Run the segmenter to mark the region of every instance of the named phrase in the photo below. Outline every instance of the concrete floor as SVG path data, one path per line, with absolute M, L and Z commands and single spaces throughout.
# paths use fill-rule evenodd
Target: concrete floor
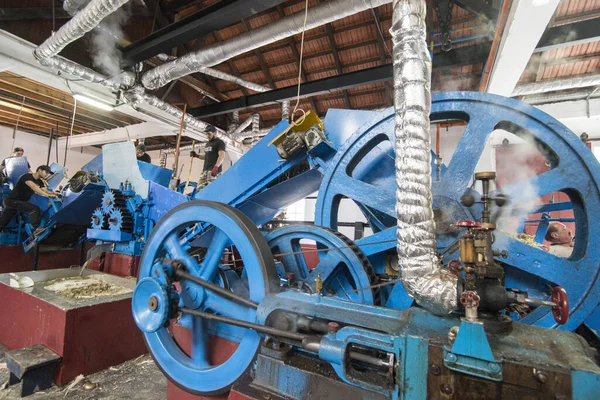
M 87 376 L 82 380 L 69 389 L 70 383 L 61 388 L 55 386 L 45 391 L 35 393 L 27 398 L 32 400 L 39 399 L 57 400 L 62 399 L 85 400 L 93 399 L 106 400 L 142 399 L 147 400 L 166 400 L 166 393 L 167 379 L 159 370 L 150 356 L 146 354 L 138 358 L 97 373 Z M 8 381 L 9 373 L 3 358 L 3 352 L 0 348 L 0 400 L 20 399 L 15 387 L 5 387 Z M 83 386 L 87 381 L 98 385 L 93 390 L 85 390 Z

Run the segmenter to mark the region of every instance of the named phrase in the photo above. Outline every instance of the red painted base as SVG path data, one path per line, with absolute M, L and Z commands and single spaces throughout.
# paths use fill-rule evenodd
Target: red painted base
M 234 353 L 237 348 L 238 344 L 219 337 L 209 336 L 208 346 L 209 350 L 209 360 L 210 364 L 215 365 L 223 363 Z M 181 389 L 168 380 L 167 389 L 167 400 L 221 400 L 225 399 L 234 400 L 253 400 L 245 396 L 233 392 L 218 396 L 199 396 L 191 394 Z M 174 323 L 172 330 L 173 336 L 183 351 L 189 355 L 191 341 L 191 330 Z
M 0 273 L 19 272 L 29 271 L 33 270 L 33 263 L 34 257 L 33 252 L 25 254 L 21 245 L 14 246 L 0 246 L 0 260 L 3 260 L 0 264 Z M 61 268 L 68 268 L 73 265 L 80 265 L 81 261 L 81 247 L 72 250 L 56 251 L 47 253 L 41 252 L 39 253 L 37 269 L 42 270 Z
M 0 283 L 0 342 L 10 350 L 38 344 L 42 344 L 61 356 L 62 360 L 55 372 L 54 383 L 62 385 L 70 381 L 80 374 L 87 375 L 121 363 L 143 354 L 147 351 L 141 333 L 135 324 L 131 312 L 131 299 L 127 299 L 69 310 L 65 310 L 22 291 Z
M 113 275 L 125 277 L 130 276 L 137 277 L 140 258 L 139 256 L 133 256 L 115 253 L 105 253 L 104 260 L 104 265 L 103 272 Z M 99 270 L 100 268 L 101 255 L 88 264 L 88 268 L 94 270 Z

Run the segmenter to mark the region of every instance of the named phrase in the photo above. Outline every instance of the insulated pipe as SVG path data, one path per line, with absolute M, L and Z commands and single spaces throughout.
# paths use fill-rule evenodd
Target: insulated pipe
M 216 69 L 210 68 L 204 68 L 201 72 L 204 74 L 220 79 L 232 82 L 258 92 L 264 92 L 270 90 L 269 88 L 243 79 Z M 68 0 L 63 3 L 63 7 L 71 16 L 75 16 L 79 12 L 79 8 L 88 3 L 88 0 Z M 96 27 L 96 29 L 113 37 L 117 43 L 119 47 L 124 47 L 130 45 L 130 42 L 119 37 L 112 32 L 107 26 L 100 22 Z M 164 62 L 173 61 L 178 58 L 162 53 L 156 55 L 156 58 Z
M 290 101 L 288 100 L 286 100 L 282 102 L 281 107 L 282 116 L 282 120 L 287 121 L 289 122 L 290 114 Z
M 248 81 L 236 76 L 211 68 L 203 68 L 200 72 L 204 74 L 220 79 L 232 82 L 258 92 L 264 92 L 272 89 L 261 85 Z M 79 12 L 79 8 L 87 4 L 89 0 L 68 0 L 63 3 L 63 7 L 71 16 L 75 16 Z M 117 42 L 120 47 L 129 46 L 131 43 L 117 36 L 107 27 L 103 23 L 99 23 L 95 28 L 105 33 L 112 36 Z M 173 61 L 177 59 L 176 57 L 161 53 L 155 57 L 164 62 Z
M 562 79 L 558 79 L 539 82 L 521 85 L 515 88 L 512 93 L 511 97 L 528 95 L 540 93 L 564 90 L 600 85 L 600 74 L 595 74 L 593 75 L 588 75 L 578 76 Z
M 201 68 L 198 72 L 211 76 L 215 78 L 223 80 L 232 82 L 257 92 L 264 92 L 272 90 L 267 87 L 245 80 L 241 78 L 221 71 L 213 68 Z
M 245 135 L 242 135 L 243 131 L 247 128 L 252 124 L 253 124 L 254 116 L 258 116 L 258 114 L 253 114 L 245 120 L 240 124 L 237 127 L 231 134 L 232 138 L 236 139 Z
M 420 305 L 437 314 L 448 314 L 457 308 L 457 277 L 441 267 L 436 255 L 435 224 L 433 216 L 431 185 L 430 124 L 429 116 L 431 107 L 431 60 L 426 41 L 426 0 L 394 0 L 391 33 L 393 41 L 394 90 L 395 116 L 396 186 L 397 240 L 398 263 L 403 284 L 408 294 Z
M 57 55 L 70 43 L 82 37 L 93 29 L 106 17 L 111 14 L 130 0 L 92 0 L 85 8 L 78 13 L 64 25 L 53 35 L 47 39 L 39 46 L 34 51 L 34 55 L 39 59 L 48 59 Z
M 245 34 L 234 38 L 185 55 L 176 60 L 157 67 L 145 73 L 142 77 L 142 82 L 145 87 L 152 90 L 157 89 L 172 81 L 195 72 L 201 72 L 202 68 L 213 66 L 239 55 L 275 42 L 302 32 L 304 20 L 304 13 L 298 12 L 269 24 L 253 30 Z M 331 0 L 308 8 L 306 30 L 310 30 L 351 15 L 392 2 L 392 0 Z

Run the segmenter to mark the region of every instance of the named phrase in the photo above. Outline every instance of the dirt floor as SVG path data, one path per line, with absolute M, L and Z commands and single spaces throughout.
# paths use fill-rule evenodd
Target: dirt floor
M 27 398 L 32 400 L 41 399 L 57 400 L 62 399 L 85 400 L 97 399 L 108 400 L 136 399 L 153 400 L 166 400 L 166 390 L 167 380 L 159 370 L 150 356 L 146 354 L 138 358 L 100 372 L 85 377 L 70 388 L 71 383 L 59 388 L 55 386 L 48 390 L 35 393 Z M 15 387 L 5 387 L 9 377 L 9 373 L 3 356 L 5 352 L 0 347 L 0 400 L 20 398 Z

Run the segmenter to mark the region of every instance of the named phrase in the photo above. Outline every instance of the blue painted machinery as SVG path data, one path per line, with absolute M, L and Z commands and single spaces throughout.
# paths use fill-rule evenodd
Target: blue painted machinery
M 104 181 L 104 185 L 101 202 L 93 212 L 91 218 L 88 222 L 87 239 L 98 244 L 111 246 L 111 252 L 133 256 L 140 256 L 146 241 L 156 222 L 170 209 L 188 200 L 186 196 L 167 189 L 173 171 L 151 164 L 137 161 L 137 167 L 142 177 L 147 181 L 147 185 L 141 190 L 136 191 L 131 182 L 124 180 L 118 186 L 112 187 Z M 94 171 L 100 175 L 104 174 L 102 153 L 85 166 L 84 170 Z M 134 149 L 132 144 L 130 151 L 134 155 Z
M 28 215 L 24 213 L 18 213 L 6 230 L 0 233 L 0 245 L 23 245 L 25 253 L 35 249 L 39 243 L 67 248 L 79 246 L 85 238 L 85 229 L 92 211 L 99 205 L 104 188 L 99 182 L 99 178 L 93 174 L 77 173 L 61 191 L 57 199 L 53 199 L 33 195 L 30 202 L 37 205 L 41 211 L 41 218 L 40 227 L 45 228 L 42 234 L 33 237 L 33 228 L 29 221 Z M 2 199 L 9 194 L 13 186 L 23 174 L 27 173 L 28 169 L 26 157 L 7 159 L 7 181 L 0 188 Z M 59 164 L 51 164 L 51 168 L 54 173 L 47 183 L 48 190 L 57 190 L 65 175 L 65 170 Z
M 284 121 L 218 179 L 164 215 L 146 242 L 132 304 L 134 317 L 158 366 L 174 383 L 192 393 L 213 395 L 232 389 L 251 397 L 344 399 L 451 398 L 459 399 L 526 398 L 594 399 L 600 387 L 600 371 L 588 344 L 571 332 L 590 317 L 598 304 L 599 226 L 593 222 L 600 209 L 600 166 L 580 140 L 555 119 L 518 101 L 480 93 L 444 93 L 433 97 L 431 121 L 463 120 L 468 124 L 448 167 L 432 162 L 434 211 L 440 263 L 459 276 L 459 310 L 447 316 L 438 316 L 413 305 L 400 280 L 395 261 L 394 111 L 370 112 L 331 110 L 323 122 L 309 115 L 303 125 L 290 127 Z M 558 191 L 568 194 L 578 232 L 572 256 L 565 260 L 515 239 L 512 234 L 495 229 L 495 217 L 500 209 L 510 215 L 535 198 Z M 552 170 L 527 181 L 493 189 L 494 173 L 474 172 L 490 132 L 500 128 L 540 144 Z M 318 191 L 315 225 L 282 227 L 265 235 L 257 230 L 287 205 Z M 374 233 L 355 243 L 335 232 L 342 199 L 350 199 L 361 209 Z M 208 362 L 208 335 L 220 336 L 239 344 L 229 360 L 215 366 Z M 185 354 L 167 328 L 173 319 L 191 330 L 191 350 Z M 319 260 L 315 268 L 309 266 L 302 240 L 315 242 Z M 523 190 L 535 183 L 537 194 Z

